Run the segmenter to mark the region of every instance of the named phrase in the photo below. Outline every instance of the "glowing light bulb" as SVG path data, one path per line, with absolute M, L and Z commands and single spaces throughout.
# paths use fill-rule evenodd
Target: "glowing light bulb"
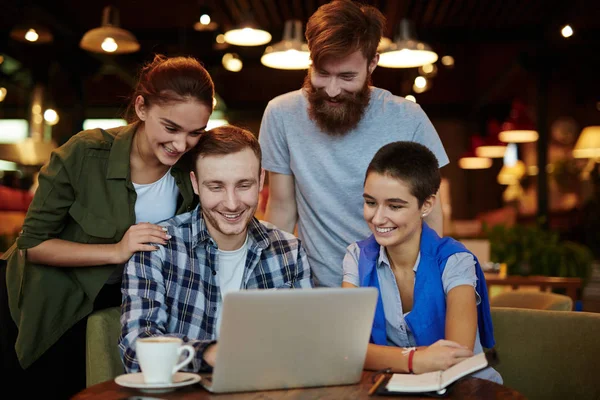
M 561 33 L 563 37 L 568 38 L 572 36 L 574 32 L 570 25 L 566 25 L 561 29 Z
M 211 21 L 210 15 L 204 14 L 200 16 L 200 23 L 203 25 L 209 25 Z
M 39 36 L 35 29 L 30 29 L 26 32 L 25 37 L 25 39 L 31 42 L 34 42 L 38 40 Z
M 102 41 L 101 47 L 105 52 L 109 52 L 110 53 L 115 52 L 118 48 L 118 46 L 115 40 L 111 37 L 106 37 L 103 42 Z
M 47 109 L 44 113 L 44 120 L 50 125 L 56 125 L 59 121 L 59 117 L 56 111 L 52 109 Z

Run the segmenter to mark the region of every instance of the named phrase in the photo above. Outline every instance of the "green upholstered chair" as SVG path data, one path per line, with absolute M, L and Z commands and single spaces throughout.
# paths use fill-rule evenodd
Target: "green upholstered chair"
M 600 377 L 598 371 L 600 359 L 600 313 L 564 311 L 551 311 L 513 308 L 491 307 L 499 363 L 496 368 L 502 376 L 505 385 L 519 391 L 529 399 L 600 399 Z
M 547 310 L 566 311 L 573 310 L 573 301 L 569 296 L 548 292 L 515 290 L 513 291 L 508 291 L 495 295 L 490 298 L 490 307 L 502 307 L 521 308 Z
M 124 369 L 118 348 L 118 339 L 121 331 L 120 318 L 121 312 L 119 307 L 114 307 L 94 312 L 87 317 L 86 347 L 86 384 L 88 387 L 95 384 L 113 379 L 119 375 L 124 373 Z

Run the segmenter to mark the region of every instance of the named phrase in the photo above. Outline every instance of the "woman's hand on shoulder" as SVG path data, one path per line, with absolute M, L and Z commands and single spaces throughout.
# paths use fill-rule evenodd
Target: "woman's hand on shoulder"
M 147 223 L 140 223 L 131 226 L 127 231 L 120 242 L 114 244 L 114 256 L 115 264 L 125 263 L 130 259 L 135 252 L 142 251 L 156 251 L 158 247 L 149 243 L 166 244 L 170 237 L 167 233 L 164 227 L 158 225 Z
M 413 371 L 417 374 L 441 370 L 445 370 L 459 362 L 474 355 L 473 352 L 466 347 L 452 341 L 442 339 L 425 348 L 421 348 L 413 355 Z

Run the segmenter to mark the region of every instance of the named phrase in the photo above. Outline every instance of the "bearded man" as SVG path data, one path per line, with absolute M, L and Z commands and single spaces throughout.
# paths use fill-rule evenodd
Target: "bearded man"
M 263 167 L 268 171 L 269 195 L 266 208 L 265 219 L 283 230 L 293 233 L 298 222 L 297 232 L 307 252 L 315 285 L 337 287 L 342 283 L 342 263 L 347 245 L 370 235 L 370 231 L 362 216 L 363 202 L 363 178 L 368 165 L 373 156 L 383 145 L 396 141 L 415 141 L 427 147 L 436 155 L 440 167 L 448 164 L 448 157 L 435 129 L 419 105 L 371 85 L 371 76 L 379 60 L 377 49 L 385 24 L 385 17 L 374 7 L 359 4 L 349 0 L 337 0 L 320 7 L 309 19 L 306 30 L 306 37 L 310 51 L 312 63 L 302 89 L 279 96 L 269 102 L 262 119 L 259 138 L 263 154 Z M 434 209 L 425 219 L 430 226 L 442 235 L 442 212 L 439 200 Z

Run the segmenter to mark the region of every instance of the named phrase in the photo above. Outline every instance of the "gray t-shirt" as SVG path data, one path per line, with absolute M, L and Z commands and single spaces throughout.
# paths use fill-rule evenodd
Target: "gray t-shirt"
M 405 320 L 409 312 L 404 312 L 400 293 L 384 247 L 381 247 L 377 266 L 377 272 L 386 322 L 387 346 L 408 347 L 416 346 L 416 341 Z M 476 292 L 477 278 L 475 267 L 475 261 L 471 253 L 464 252 L 451 255 L 448 259 L 441 277 L 443 289 L 446 296 L 454 288 L 461 285 L 473 286 L 475 290 L 476 304 L 480 303 L 480 295 Z M 354 243 L 347 248 L 343 263 L 343 280 L 355 286 L 360 287 L 358 263 L 360 256 L 360 248 Z M 490 380 L 502 385 L 503 381 L 499 373 L 492 367 L 487 367 L 473 375 L 479 378 Z M 478 354 L 484 351 L 480 340 L 479 331 L 477 329 L 473 352 Z M 413 268 L 416 275 L 420 260 L 420 252 Z
M 367 167 L 375 153 L 384 145 L 396 141 L 414 141 L 427 146 L 436 156 L 441 167 L 448 163 L 448 158 L 433 126 L 418 104 L 393 95 L 388 91 L 371 87 L 371 99 L 363 117 L 358 126 L 344 136 L 338 137 L 324 134 L 308 116 L 308 102 L 302 89 L 279 96 L 269 102 L 262 119 L 259 137 L 262 150 L 262 162 L 265 169 L 272 172 L 295 176 L 295 194 L 298 212 L 298 234 L 306 250 L 316 285 L 321 286 L 340 287 L 342 280 L 342 262 L 346 248 L 349 244 L 366 237 L 371 233 L 363 217 L 363 184 Z

